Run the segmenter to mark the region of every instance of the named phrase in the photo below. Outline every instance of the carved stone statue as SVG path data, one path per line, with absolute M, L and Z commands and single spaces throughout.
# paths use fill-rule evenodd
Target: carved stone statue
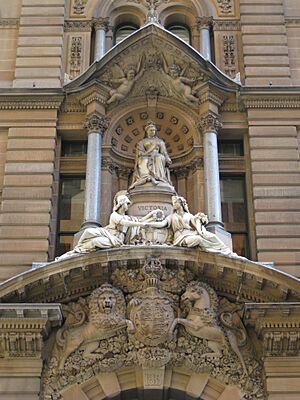
M 205 226 L 208 222 L 207 216 L 203 213 L 199 213 L 193 216 L 189 211 L 187 203 L 183 197 L 177 196 L 172 196 L 173 213 L 168 216 L 161 222 L 151 222 L 146 225 L 159 228 L 168 227 L 172 230 L 174 236 L 173 239 L 173 245 L 187 247 L 199 247 L 209 252 L 219 253 L 234 257 L 239 257 L 234 253 L 214 234 L 206 230 Z
M 185 327 L 186 331 L 192 335 L 201 339 L 206 339 L 208 347 L 212 350 L 212 353 L 208 353 L 205 355 L 218 356 L 222 355 L 222 350 L 226 348 L 226 338 L 222 329 L 218 326 L 214 309 L 211 301 L 211 297 L 207 289 L 204 285 L 197 282 L 191 282 L 187 287 L 185 292 L 180 299 L 183 302 L 189 301 L 189 310 L 186 318 L 176 318 L 173 323 L 171 330 L 174 330 L 177 324 L 181 324 Z M 214 299 L 217 303 L 217 297 L 214 293 Z
M 69 324 L 67 320 L 63 327 L 57 332 L 56 339 L 56 343 L 58 348 L 59 360 L 59 369 L 63 368 L 66 360 L 69 356 L 72 353 L 82 345 L 84 345 L 84 349 L 83 358 L 92 358 L 98 356 L 92 353 L 97 349 L 100 340 L 116 335 L 119 330 L 126 328 L 129 322 L 125 318 L 125 300 L 121 291 L 108 284 L 104 284 L 99 288 L 93 291 L 88 302 L 88 314 L 82 306 L 80 313 L 77 309 L 77 314 L 81 317 L 77 323 Z
M 151 222 L 156 220 L 156 215 L 161 214 L 160 210 L 153 210 L 145 216 L 141 218 L 130 216 L 127 215 L 128 208 L 131 203 L 124 190 L 117 193 L 114 199 L 114 205 L 113 212 L 110 216 L 109 225 L 103 228 L 101 227 L 93 227 L 85 229 L 77 245 L 73 250 L 66 253 L 56 259 L 56 262 L 79 253 L 89 253 L 98 249 L 119 247 L 125 243 L 128 244 L 133 244 L 138 240 L 140 227 L 146 226 L 146 222 Z
M 142 75 L 144 71 L 141 66 L 142 66 L 142 56 L 137 68 L 130 64 L 126 73 L 119 67 L 123 76 L 123 77 L 115 79 L 111 79 L 109 83 L 118 85 L 116 89 L 110 90 L 110 97 L 107 101 L 107 105 L 114 102 L 118 102 L 124 99 L 131 91 L 135 83 Z
M 164 57 L 162 56 L 164 72 L 169 75 L 172 79 L 175 88 L 178 93 L 186 99 L 194 103 L 199 103 L 199 99 L 195 95 L 202 83 L 196 83 L 203 80 L 202 76 L 196 79 L 191 79 L 184 76 L 185 73 L 188 67 L 188 65 L 181 70 L 181 67 L 177 64 L 173 64 L 168 66 L 166 61 Z
M 170 178 L 170 173 L 168 167 L 171 163 L 171 160 L 168 154 L 164 141 L 158 138 L 156 124 L 149 120 L 145 128 L 145 138 L 138 143 L 137 147 L 135 165 L 133 179 L 132 183 L 129 189 L 133 189 L 137 186 L 150 182 L 154 185 L 158 185 L 160 182 L 168 184 L 172 187 L 172 184 Z
M 223 311 L 220 316 L 220 326 L 217 321 L 216 312 L 218 308 L 218 297 L 212 288 L 204 283 L 193 281 L 188 284 L 184 293 L 181 297 L 181 302 L 188 310 L 186 318 L 176 318 L 171 328 L 171 332 L 173 332 L 177 324 L 183 325 L 189 334 L 196 337 L 207 341 L 207 346 L 214 352 L 204 354 L 207 356 L 219 357 L 230 349 L 236 354 L 242 366 L 244 375 L 247 376 L 248 372 L 244 359 L 238 345 L 243 345 L 247 338 L 245 329 L 241 333 L 241 322 L 238 316 L 234 314 L 233 308 L 229 311 Z M 239 331 L 240 337 L 236 336 L 236 331 Z M 224 300 L 228 310 L 228 302 Z M 240 338 L 243 342 L 239 341 Z

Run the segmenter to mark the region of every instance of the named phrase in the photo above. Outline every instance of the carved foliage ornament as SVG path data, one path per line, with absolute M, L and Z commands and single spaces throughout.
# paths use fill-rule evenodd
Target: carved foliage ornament
M 228 76 L 235 77 L 236 73 L 236 49 L 235 36 L 230 34 L 228 35 L 223 35 L 223 43 L 224 65 L 224 71 Z
M 73 14 L 80 15 L 84 14 L 86 5 L 88 0 L 73 0 L 73 3 L 72 8 Z
M 56 343 L 43 373 L 43 396 L 49 400 L 59 399 L 61 390 L 74 383 L 80 384 L 101 372 L 112 371 L 125 366 L 141 366 L 145 368 L 164 368 L 167 364 L 171 367 L 185 367 L 197 373 L 207 373 L 225 383 L 240 386 L 247 399 L 259 399 L 262 394 L 261 368 L 258 362 L 254 359 L 251 344 L 241 320 L 242 306 L 219 298 L 213 289 L 205 283 L 191 280 L 193 275 L 184 269 L 178 269 L 176 274 L 162 265 L 158 258 L 149 258 L 142 268 L 133 269 L 119 268 L 112 276 L 113 281 L 119 288 L 106 283 L 97 289 L 87 298 L 65 306 L 66 322 L 56 335 Z
M 218 130 L 222 128 L 222 124 L 220 120 L 216 115 L 212 113 L 209 113 L 199 118 L 201 119 L 198 120 L 198 126 L 200 130 L 204 133 L 206 132 L 213 131 L 217 132 Z
M 83 38 L 80 36 L 73 36 L 75 37 L 71 37 L 70 54 L 69 58 L 70 62 L 70 69 L 69 67 L 71 77 L 73 78 L 80 74 L 81 70 L 82 62 L 82 48 Z
M 226 14 L 224 15 L 232 14 L 233 12 L 233 0 L 217 0 L 221 15 L 222 14 Z
M 96 132 L 101 134 L 102 136 L 105 133 L 109 125 L 110 120 L 106 117 L 99 114 L 93 114 L 89 116 L 88 116 L 84 126 L 88 131 L 88 133 L 91 133 Z

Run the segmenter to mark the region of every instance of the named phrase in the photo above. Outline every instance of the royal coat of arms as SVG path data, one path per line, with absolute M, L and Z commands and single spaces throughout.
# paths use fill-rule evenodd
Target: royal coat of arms
M 169 340 L 170 336 L 170 329 L 175 318 L 171 300 L 156 287 L 154 286 L 145 288 L 142 294 L 139 294 L 131 300 L 128 306 L 128 311 L 129 317 L 134 326 L 132 332 L 137 340 L 148 346 L 156 346 Z

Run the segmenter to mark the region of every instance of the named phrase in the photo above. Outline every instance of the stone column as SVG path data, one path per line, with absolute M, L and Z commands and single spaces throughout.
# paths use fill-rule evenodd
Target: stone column
M 95 20 L 94 24 L 95 32 L 96 32 L 95 39 L 94 60 L 95 61 L 99 61 L 104 55 L 106 50 L 105 49 L 106 33 L 108 29 L 108 18 L 99 18 Z
M 211 60 L 211 49 L 210 32 L 210 28 L 212 25 L 212 17 L 200 17 L 202 18 L 197 18 L 197 23 L 200 34 L 200 52 L 205 59 Z
M 220 188 L 219 169 L 218 155 L 217 132 L 221 127 L 222 125 L 216 114 L 208 113 L 202 116 L 199 121 L 199 127 L 203 135 L 204 157 L 204 176 L 205 202 L 206 212 L 208 216 L 210 226 L 219 226 L 223 227 L 222 221 Z
M 81 228 L 86 228 L 90 226 L 100 226 L 101 194 L 101 167 L 102 137 L 107 129 L 110 121 L 104 116 L 94 113 L 87 117 L 85 125 L 88 131 L 88 147 L 87 154 L 86 177 L 84 212 L 84 220 Z

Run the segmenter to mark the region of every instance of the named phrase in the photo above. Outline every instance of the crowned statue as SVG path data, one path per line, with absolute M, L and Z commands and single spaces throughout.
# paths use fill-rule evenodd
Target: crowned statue
M 143 139 L 137 144 L 135 165 L 132 183 L 129 189 L 131 189 L 149 182 L 155 185 L 162 183 L 166 184 L 172 187 L 170 176 L 170 172 L 168 167 L 172 162 L 168 154 L 164 141 L 157 136 L 157 128 L 154 122 L 149 121 L 145 127 L 145 138 Z

